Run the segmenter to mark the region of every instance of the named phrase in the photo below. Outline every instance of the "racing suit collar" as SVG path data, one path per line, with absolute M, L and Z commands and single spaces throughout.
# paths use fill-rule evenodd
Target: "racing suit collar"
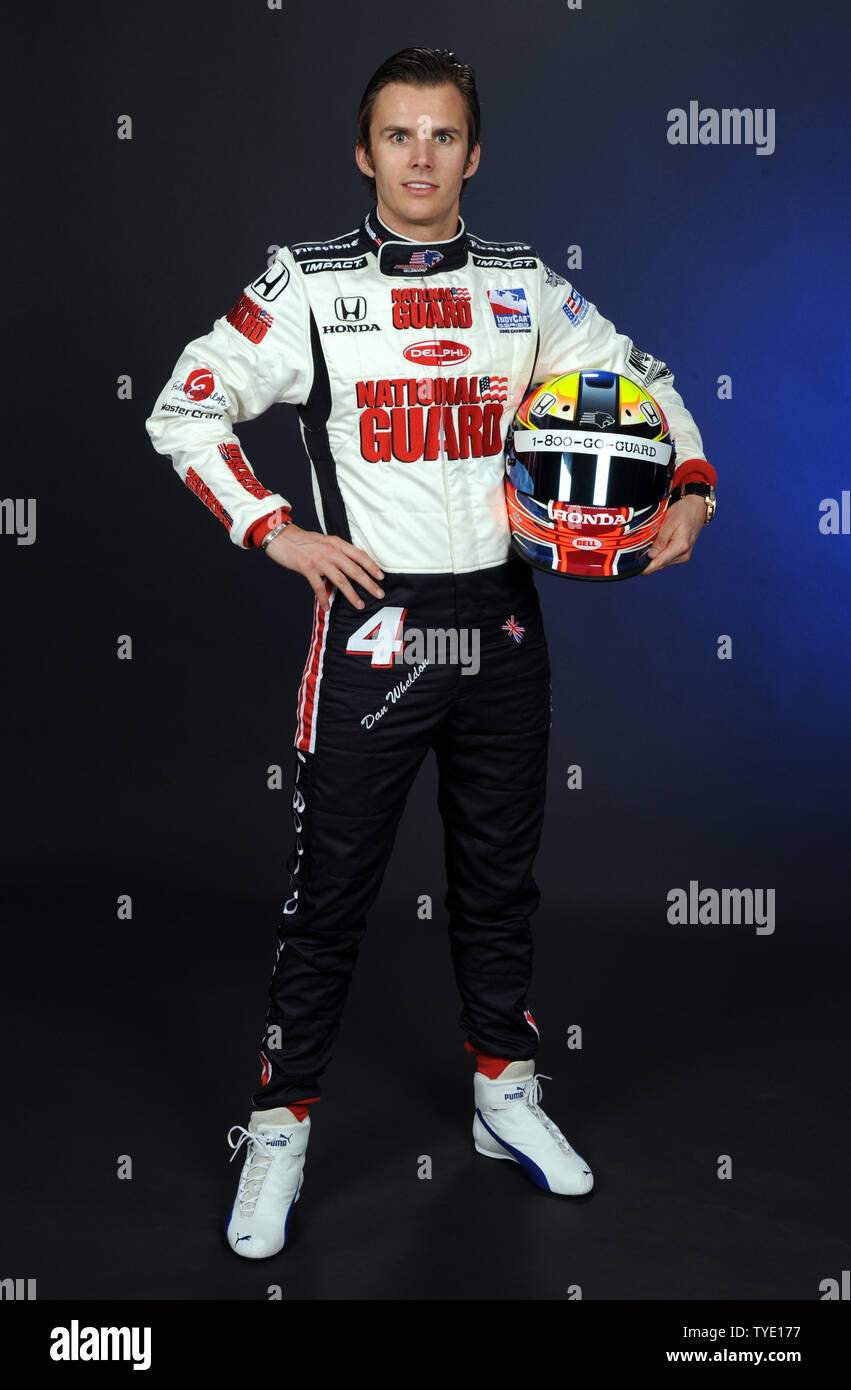
M 378 266 L 382 273 L 395 277 L 428 276 L 458 269 L 466 265 L 468 254 L 466 230 L 463 219 L 459 217 L 459 228 L 454 237 L 447 240 L 419 241 L 403 236 L 389 228 L 379 219 L 376 205 L 366 214 L 361 227 L 361 235 L 367 246 L 377 257 Z

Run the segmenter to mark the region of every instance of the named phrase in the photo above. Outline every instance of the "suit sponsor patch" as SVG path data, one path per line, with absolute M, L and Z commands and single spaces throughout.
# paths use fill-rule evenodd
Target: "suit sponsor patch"
M 575 288 L 571 287 L 566 300 L 563 305 L 563 311 L 574 325 L 579 325 L 587 315 L 590 307 L 588 302 Z
M 497 328 L 501 333 L 531 332 L 531 317 L 525 292 L 521 287 L 509 288 L 487 289 L 487 295 Z

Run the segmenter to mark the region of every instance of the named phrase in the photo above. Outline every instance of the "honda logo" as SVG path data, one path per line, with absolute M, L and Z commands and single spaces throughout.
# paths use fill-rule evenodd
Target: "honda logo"
M 252 291 L 260 298 L 266 301 L 272 301 L 279 295 L 289 282 L 289 271 L 283 263 L 276 259 L 266 273 L 253 282 L 251 286 Z
M 366 316 L 367 303 L 366 298 L 359 296 L 340 296 L 335 299 L 335 314 L 337 319 L 344 322 L 350 320 L 361 320 Z

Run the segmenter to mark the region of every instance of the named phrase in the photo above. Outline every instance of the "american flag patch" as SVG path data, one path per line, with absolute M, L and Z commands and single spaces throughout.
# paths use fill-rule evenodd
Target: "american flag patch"
M 502 630 L 512 637 L 515 642 L 520 643 L 524 634 L 526 629 L 518 623 L 513 613 L 502 626 Z
M 505 402 L 507 398 L 507 388 L 508 378 L 504 376 L 487 375 L 479 378 L 479 392 L 482 401 L 488 401 Z
M 571 287 L 569 294 L 563 305 L 563 312 L 567 315 L 571 322 L 578 326 L 586 316 L 589 309 L 588 301 L 575 289 Z

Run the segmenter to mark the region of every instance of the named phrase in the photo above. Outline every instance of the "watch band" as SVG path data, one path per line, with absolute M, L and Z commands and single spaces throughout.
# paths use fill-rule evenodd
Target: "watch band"
M 673 490 L 668 499 L 668 508 L 687 495 L 698 495 L 704 499 L 706 506 L 705 524 L 709 524 L 714 517 L 717 504 L 714 486 L 706 483 L 691 482 L 680 484 Z

